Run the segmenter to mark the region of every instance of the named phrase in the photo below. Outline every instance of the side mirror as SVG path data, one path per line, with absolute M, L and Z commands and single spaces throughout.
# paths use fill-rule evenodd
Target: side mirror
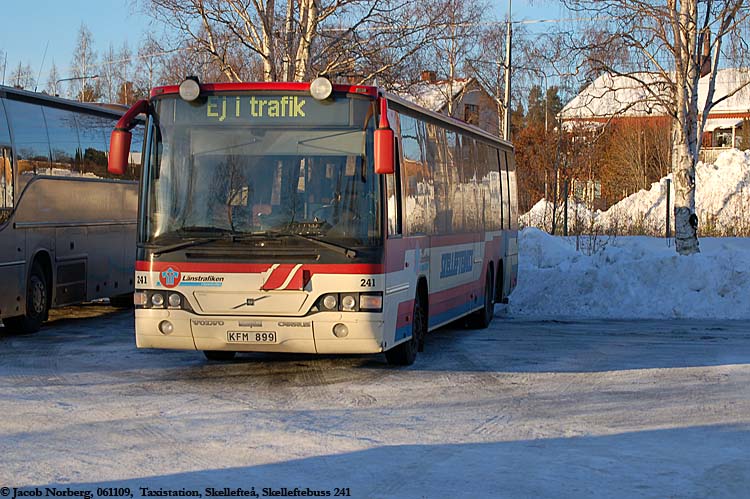
M 374 166 L 376 174 L 393 174 L 395 171 L 395 152 L 394 143 L 395 135 L 392 129 L 388 128 L 379 128 L 374 131 Z
M 136 119 L 138 114 L 149 112 L 149 100 L 142 99 L 136 102 L 118 121 L 111 135 L 108 163 L 108 172 L 114 175 L 123 175 L 128 167 L 128 162 L 132 137 L 130 130 L 137 124 Z
M 108 163 L 108 173 L 115 175 L 123 175 L 127 169 L 132 135 L 130 131 L 119 129 L 114 129 L 111 135 Z

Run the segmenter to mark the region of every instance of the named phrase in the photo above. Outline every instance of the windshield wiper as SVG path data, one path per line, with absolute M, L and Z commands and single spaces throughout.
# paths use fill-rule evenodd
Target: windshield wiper
M 241 236 L 233 235 L 233 241 L 241 241 L 244 239 L 248 239 L 265 236 L 288 237 L 297 238 L 312 242 L 320 246 L 344 255 L 349 258 L 355 258 L 358 253 L 354 250 L 345 246 L 330 242 L 321 240 L 308 235 L 289 232 L 275 231 L 269 230 L 269 231 L 249 233 Z
M 210 243 L 223 239 L 223 237 L 213 237 L 193 238 L 169 245 L 161 247 L 152 252 L 152 254 L 157 255 L 172 252 L 178 250 Z M 231 232 L 226 229 L 208 226 L 187 226 L 179 228 L 177 232 L 202 232 L 214 234 L 219 233 L 223 235 L 230 233 Z
M 153 255 L 158 255 L 175 251 L 204 244 L 206 244 L 220 240 L 221 238 L 209 238 L 193 239 L 184 241 L 170 245 L 162 247 L 157 249 L 152 252 Z

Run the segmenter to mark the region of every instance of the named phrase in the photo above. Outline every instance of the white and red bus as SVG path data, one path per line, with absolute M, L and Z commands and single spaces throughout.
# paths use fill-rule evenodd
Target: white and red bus
M 140 196 L 136 272 L 136 339 L 138 347 L 202 350 L 209 359 L 231 359 L 236 352 L 385 353 L 388 363 L 406 365 L 413 363 L 427 332 L 465 316 L 476 327 L 488 327 L 496 301 L 504 301 L 517 282 L 517 214 L 515 165 L 512 146 L 478 128 L 425 109 L 373 87 L 333 85 L 322 77 L 310 83 L 200 84 L 192 78 L 177 86 L 155 88 L 148 101 L 140 101 L 121 119 L 111 137 L 110 171 L 116 173 L 127 164 L 132 119 L 143 111 L 148 117 Z

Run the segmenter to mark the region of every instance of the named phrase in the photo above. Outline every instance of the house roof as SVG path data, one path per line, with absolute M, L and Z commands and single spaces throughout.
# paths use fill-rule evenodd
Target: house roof
M 599 77 L 566 105 L 561 112 L 561 118 L 569 119 L 604 118 L 614 116 L 634 116 L 665 115 L 666 110 L 659 100 L 669 97 L 669 86 L 660 75 L 653 73 L 635 73 L 631 76 L 614 76 L 610 74 L 604 74 Z M 750 82 L 750 68 L 730 68 L 717 71 L 714 101 L 727 95 L 741 85 Z M 750 112 L 750 84 L 738 92 L 715 106 L 710 113 Z M 708 92 L 709 78 L 705 77 L 699 81 L 698 95 L 699 99 L 699 108 L 703 107 Z
M 474 78 L 467 78 L 465 79 L 443 80 L 433 82 L 425 81 L 421 81 L 411 86 L 403 91 L 396 90 L 394 93 L 421 106 L 433 111 L 439 112 L 447 106 L 449 95 L 453 101 L 474 82 Z

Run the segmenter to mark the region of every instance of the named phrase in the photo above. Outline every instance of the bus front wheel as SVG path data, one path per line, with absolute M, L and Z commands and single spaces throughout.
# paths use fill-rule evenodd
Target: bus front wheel
M 205 356 L 208 360 L 219 361 L 228 361 L 234 359 L 236 352 L 232 351 L 215 351 L 207 350 L 203 352 Z
M 394 365 L 409 365 L 413 364 L 416 358 L 417 354 L 421 349 L 426 331 L 425 312 L 419 292 L 415 298 L 412 321 L 412 335 L 410 339 L 390 349 L 385 352 L 386 358 L 389 364 Z
M 49 296 L 48 281 L 42 268 L 38 263 L 34 263 L 29 278 L 26 294 L 26 315 L 4 319 L 4 323 L 9 330 L 21 333 L 32 333 L 38 331 L 43 323 L 48 317 L 49 305 Z

